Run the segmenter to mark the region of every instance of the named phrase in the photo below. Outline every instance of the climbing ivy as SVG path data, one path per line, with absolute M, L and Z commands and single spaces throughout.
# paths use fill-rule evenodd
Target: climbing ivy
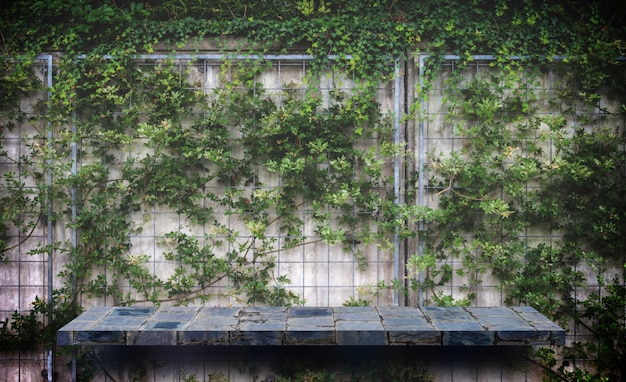
M 423 255 L 411 257 L 407 263 L 410 281 L 406 289 L 427 292 L 430 302 L 441 305 L 468 305 L 477 300 L 483 281 L 495 279 L 507 305 L 531 305 L 553 319 L 591 331 L 598 342 L 579 342 L 563 349 L 563 357 L 573 360 L 598 359 L 596 371 L 590 372 L 578 369 L 572 374 L 564 367 L 552 369 L 556 364 L 549 350 L 542 350 L 541 364 L 553 380 L 583 380 L 575 378 L 619 379 L 622 374 L 624 322 L 624 255 L 626 172 L 624 147 L 626 136 L 620 126 L 623 122 L 623 103 L 597 110 L 599 100 L 607 95 L 599 92 L 593 97 L 579 87 L 550 96 L 535 91 L 548 72 L 525 67 L 523 72 L 488 70 L 474 76 L 467 74 L 461 62 L 459 71 L 446 81 L 445 120 L 439 128 L 461 143 L 452 149 L 433 147 L 428 154 L 426 190 L 437 203 L 419 236 L 425 246 Z M 603 292 L 592 291 L 587 300 L 580 296 L 596 284 Z M 445 292 L 450 284 L 456 285 L 460 291 Z M 546 112 L 546 105 L 557 112 Z M 594 277 L 584 272 L 593 269 Z M 520 65 L 514 62 L 505 65 Z
M 383 191 L 389 182 L 381 168 L 384 162 L 373 149 L 358 149 L 356 143 L 366 138 L 375 138 L 383 142 L 390 139 L 390 122 L 384 118 L 373 100 L 375 87 L 364 87 L 361 94 L 334 93 L 330 105 L 324 108 L 318 95 L 309 95 L 301 98 L 288 94 L 279 107 L 258 85 L 249 86 L 264 66 L 262 62 L 240 66 L 226 62 L 222 71 L 229 79 L 210 99 L 189 88 L 186 70 L 181 71 L 169 60 L 152 67 L 135 66 L 131 61 L 104 60 L 97 56 L 87 56 L 76 68 L 81 75 L 75 77 L 76 99 L 68 110 L 65 98 L 54 99 L 50 113 L 59 122 L 60 136 L 69 118 L 76 126 L 73 139 L 82 141 L 82 156 L 101 158 L 96 162 L 82 165 L 75 174 L 57 173 L 53 187 L 64 191 L 57 195 L 59 205 L 70 203 L 74 194 L 79 196 L 76 215 L 61 217 L 81 236 L 77 246 L 66 245 L 61 248 L 70 260 L 61 276 L 69 282 L 65 294 L 74 296 L 109 297 L 117 304 L 175 301 L 179 303 L 210 299 L 212 287 L 226 279 L 232 284 L 232 290 L 248 303 L 259 302 L 282 305 L 300 303 L 302 299 L 279 286 L 289 280 L 284 276 L 277 278 L 278 288 L 272 288 L 274 262 L 270 254 L 276 250 L 275 237 L 265 233 L 274 224 L 287 236 L 283 249 L 307 244 L 299 211 L 306 206 L 317 222 L 316 232 L 324 242 L 350 244 L 356 238 L 372 242 L 381 241 L 394 231 L 380 231 L 379 241 L 369 235 L 379 235 L 367 229 L 377 206 L 388 198 Z M 145 265 L 149 257 L 145 255 L 126 256 L 131 246 L 129 233 L 142 231 L 142 223 L 133 220 L 132 215 L 162 206 L 210 229 L 202 244 L 190 234 L 175 231 L 167 233 L 163 246 L 170 248 L 164 254 L 166 260 L 177 264 L 171 276 L 162 279 L 152 274 Z M 281 187 L 270 188 L 262 184 L 254 169 L 260 166 L 281 177 Z M 222 221 L 216 209 L 241 220 L 251 235 L 246 238 Z M 115 153 L 127 146 L 132 154 L 122 160 Z M 60 146 L 56 153 L 67 158 L 70 154 L 69 146 Z M 241 127 L 242 138 L 233 138 L 233 127 Z M 346 228 L 330 229 L 335 218 Z M 146 154 L 133 154 L 132 148 L 142 146 Z M 367 167 L 360 176 L 354 172 L 357 166 Z M 243 157 L 232 150 L 243 144 Z M 229 249 L 225 258 L 218 255 L 226 245 Z M 340 211 L 340 215 L 327 213 L 329 207 Z M 396 152 L 391 145 L 385 154 L 391 156 Z M 121 290 L 124 281 L 131 285 L 128 291 Z M 68 75 L 76 64 L 68 62 Z M 355 218 L 354 209 L 362 210 Z M 219 187 L 208 187 L 214 181 Z
M 3 183 L 0 193 L 0 202 L 2 206 L 0 213 L 0 262 L 7 262 L 6 254 L 17 246 L 15 243 L 11 242 L 9 237 L 11 229 L 17 229 L 23 237 L 29 237 L 39 222 L 39 206 L 43 196 L 40 191 L 28 186 L 20 176 L 18 170 L 27 175 L 38 170 L 30 167 L 28 161 L 22 166 L 18 166 L 18 160 L 9 154 L 6 147 L 0 146 L 0 160 L 8 164 L 8 171 L 3 171 L 0 177 Z M 0 118 L 7 122 L 0 125 L 0 139 L 5 137 L 6 132 L 15 130 L 19 124 L 28 120 L 29 116 L 19 107 L 20 99 L 32 93 L 42 89 L 42 85 L 33 74 L 31 67 L 33 61 L 27 58 L 16 60 L 3 56 L 0 61 Z M 31 175 L 39 176 L 35 173 Z
M 302 209 L 314 217 L 315 233 L 327 244 L 341 244 L 353 252 L 362 269 L 368 265 L 358 245 L 390 246 L 393 233 L 404 239 L 415 237 L 419 220 L 426 253 L 407 259 L 407 280 L 389 280 L 373 287 L 377 292 L 390 284 L 407 292 L 429 289 L 433 304 L 473 304 L 483 275 L 495 276 L 509 304 L 528 304 L 554 318 L 584 326 L 597 336 L 598 341 L 565 348 L 565 357 L 598 359 L 596 374 L 569 373 L 548 350 L 540 360 L 550 379 L 617 378 L 623 356 L 624 202 L 624 135 L 622 127 L 624 110 L 624 53 L 624 5 L 605 1 L 574 1 L 568 6 L 550 1 L 353 1 L 349 0 L 261 1 L 58 1 L 17 1 L 2 10 L 0 25 L 3 53 L 0 59 L 0 138 L 20 124 L 45 125 L 55 133 L 51 142 L 44 130 L 32 138 L 28 154 L 17 160 L 0 146 L 0 159 L 21 163 L 21 175 L 3 171 L 0 193 L 0 260 L 5 261 L 15 245 L 7 236 L 18 229 L 25 238 L 46 220 L 76 230 L 80 241 L 48 243 L 31 251 L 68 259 L 59 275 L 65 283 L 53 292 L 53 301 L 36 300 L 29 314 L 17 313 L 0 328 L 2 349 L 24 349 L 50 340 L 56 328 L 78 313 L 82 296 L 107 299 L 115 304 L 207 301 L 216 293 L 231 293 L 246 303 L 299 304 L 303 299 L 284 288 L 287 277 L 273 278 L 275 240 L 266 230 L 276 228 L 288 238 L 285 249 L 312 244 L 303 233 Z M 436 209 L 396 204 L 389 193 L 390 178 L 383 172 L 384 163 L 404 151 L 391 143 L 390 123 L 375 103 L 375 86 L 392 75 L 394 59 L 404 60 L 416 49 L 430 52 L 423 93 L 430 89 L 447 53 L 460 55 L 458 74 L 480 53 L 495 55 L 492 74 L 469 81 L 455 74 L 448 84 L 446 126 L 465 142 L 461 150 L 429 153 L 428 182 L 439 204 Z M 359 84 L 353 93 L 333 92 L 325 104 L 313 84 L 306 90 L 285 88 L 286 97 L 279 105 L 255 80 L 267 63 L 225 61 L 221 88 L 208 97 L 188 81 L 187 69 L 169 60 L 147 67 L 134 60 L 138 52 L 197 50 L 209 40 L 220 49 L 254 53 L 292 49 L 313 55 L 311 82 L 328 69 L 352 73 Z M 147 255 L 130 255 L 130 235 L 145 228 L 140 216 L 149 209 L 168 208 L 189 219 L 190 224 L 212 227 L 202 239 L 183 231 L 168 232 L 160 244 L 165 260 L 175 264 L 170 275 L 161 278 L 146 270 Z M 34 56 L 43 51 L 61 51 L 50 99 L 31 120 L 18 101 L 43 89 L 31 70 Z M 535 93 L 532 84 L 558 56 L 566 58 L 556 72 L 566 85 L 547 99 Z M 593 282 L 580 270 L 583 265 L 597 270 L 602 291 L 579 301 L 572 292 Z M 535 243 L 519 238 L 522 231 L 536 228 L 563 233 L 558 243 Z M 216 207 L 241 220 L 251 235 L 245 239 L 219 219 Z M 463 296 L 444 293 L 442 288 L 456 276 L 465 280 Z M 280 187 L 268 188 L 257 175 L 259 167 L 282 180 Z M 70 158 L 76 142 L 87 164 L 73 170 Z M 559 106 L 558 112 L 542 115 L 543 101 Z M 380 151 L 362 147 L 365 139 L 375 139 Z M 217 193 L 206 184 L 219 184 L 230 192 Z M 230 279 L 231 291 L 215 288 Z M 31 176 L 37 187 L 27 187 L 23 179 Z M 369 301 L 353 299 L 345 304 L 363 305 Z M 550 158 L 545 154 L 550 141 L 555 152 Z M 56 207 L 52 214 L 45 209 L 51 199 Z M 417 103 L 407 118 L 419 116 Z M 460 260 L 462 267 L 451 268 L 451 259 Z M 409 182 L 407 201 L 416 191 Z M 406 171 L 417 179 L 415 168 Z M 48 173 L 55 183 L 45 183 Z M 227 256 L 217 256 L 226 246 Z

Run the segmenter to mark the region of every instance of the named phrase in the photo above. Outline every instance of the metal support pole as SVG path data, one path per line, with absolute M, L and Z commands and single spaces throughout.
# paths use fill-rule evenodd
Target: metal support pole
M 50 325 L 53 319 L 53 264 L 53 228 L 52 217 L 53 213 L 52 186 L 53 176 L 51 167 L 53 160 L 50 153 L 48 160 L 48 168 L 46 172 L 47 201 L 48 205 L 46 221 L 48 251 L 47 268 L 47 300 L 49 305 L 48 312 L 48 325 Z M 53 59 L 52 55 L 40 55 L 36 57 L 46 61 L 45 73 L 46 77 L 47 95 L 48 101 L 52 98 L 53 74 Z M 53 352 L 52 347 L 49 350 L 47 358 L 47 377 L 49 382 L 52 382 L 53 370 Z M 52 148 L 53 132 L 53 127 L 51 122 L 47 122 L 47 144 L 48 148 Z
M 425 99 L 423 95 L 424 79 L 424 69 L 425 61 L 430 55 L 419 55 L 419 102 L 419 106 L 418 141 L 418 206 L 424 206 L 424 164 L 425 160 L 424 145 L 424 135 L 425 131 L 424 120 L 424 116 L 426 111 L 424 103 L 425 103 Z M 418 242 L 418 256 L 422 257 L 424 253 L 422 234 L 424 227 L 423 219 L 418 222 L 418 230 L 417 234 Z M 418 290 L 418 306 L 423 306 L 423 292 L 421 286 L 423 282 L 423 275 L 421 270 L 418 275 L 418 282 L 420 286 Z
M 400 115 L 401 111 L 400 104 L 400 66 L 399 59 L 396 59 L 394 65 L 394 141 L 396 148 L 401 144 L 400 127 Z M 394 201 L 396 205 L 400 203 L 400 157 L 399 153 L 396 153 L 394 159 Z M 397 228 L 394 237 L 394 245 L 393 256 L 394 260 L 393 267 L 394 280 L 400 280 L 400 250 L 399 245 L 400 243 Z M 399 306 L 399 290 L 394 290 L 393 299 L 393 306 Z

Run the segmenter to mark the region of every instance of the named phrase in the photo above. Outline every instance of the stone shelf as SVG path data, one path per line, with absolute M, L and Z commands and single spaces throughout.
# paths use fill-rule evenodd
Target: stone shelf
M 364 346 L 405 345 L 430 346 L 494 346 L 563 345 L 565 341 L 565 331 L 533 308 L 527 307 L 499 308 L 461 307 L 424 307 L 418 308 L 398 307 L 261 307 L 95 307 L 85 312 L 58 331 L 58 344 L 67 346 L 80 345 L 163 346 L 206 345 L 244 346 L 317 345 Z

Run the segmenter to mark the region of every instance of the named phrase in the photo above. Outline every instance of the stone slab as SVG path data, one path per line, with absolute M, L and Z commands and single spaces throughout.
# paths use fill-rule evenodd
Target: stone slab
M 229 307 L 193 307 L 96 307 L 85 312 L 58 331 L 57 344 L 64 346 L 96 345 L 153 346 L 183 346 L 192 345 L 215 346 L 297 346 L 302 345 L 367 346 L 407 345 L 418 346 L 506 346 L 561 345 L 565 344 L 565 330 L 531 307 L 500 308 L 462 307 Z

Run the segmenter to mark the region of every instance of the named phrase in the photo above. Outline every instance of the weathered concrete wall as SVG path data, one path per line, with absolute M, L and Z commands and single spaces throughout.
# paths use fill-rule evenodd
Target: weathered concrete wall
M 36 297 L 47 300 L 48 292 L 48 256 L 44 253 L 30 253 L 48 242 L 48 227 L 45 221 L 41 221 L 37 211 L 21 215 L 26 227 L 24 230 L 11 226 L 5 239 L 7 244 L 6 263 L 0 263 L 0 321 L 10 318 L 15 311 L 28 313 Z M 46 133 L 46 124 L 37 122 L 30 123 L 29 119 L 36 121 L 42 110 L 38 102 L 48 96 L 43 92 L 21 99 L 18 106 L 24 118 L 12 123 L 6 118 L 0 119 L 0 152 L 4 152 L 0 157 L 0 175 L 13 174 L 13 178 L 23 185 L 24 196 L 33 199 L 37 194 L 36 186 L 33 179 L 26 176 L 27 171 L 34 167 L 23 161 L 21 157 L 28 157 L 31 150 L 41 150 L 38 137 Z M 1 351 L 0 356 L 0 381 L 34 381 L 41 380 L 41 372 L 45 367 L 46 356 L 45 351 L 23 353 Z M 45 58 L 34 62 L 33 73 L 43 84 L 47 84 L 48 76 L 48 62 Z M 0 183 L 0 193 L 4 198 L 7 194 L 5 181 L 3 177 Z M 0 205 L 0 214 L 4 214 L 8 206 Z
M 418 240 L 399 243 L 400 263 L 395 264 L 393 251 L 373 246 L 363 247 L 369 266 L 361 270 L 353 255 L 342 250 L 341 245 L 331 246 L 316 240 L 312 224 L 307 224 L 304 233 L 315 243 L 293 249 L 281 250 L 281 243 L 286 238 L 276 231 L 276 277 L 287 274 L 291 281 L 286 287 L 305 298 L 307 306 L 340 306 L 350 298 L 371 298 L 375 306 L 394 306 L 394 291 L 388 290 L 376 291 L 375 286 L 381 281 L 390 282 L 394 277 L 394 267 L 402 267 L 405 257 L 418 251 Z M 226 350 L 205 348 L 181 351 L 158 347 L 140 350 L 112 348 L 97 351 L 106 372 L 97 373 L 97 380 L 129 380 L 133 372 L 147 372 L 142 380 L 174 381 L 193 376 L 202 381 L 215 381 L 222 372 L 230 381 L 269 380 L 264 377 L 272 374 L 271 365 L 292 355 L 290 350 L 230 348 Z M 437 381 L 523 381 L 540 379 L 540 371 L 533 368 L 518 368 L 516 357 L 487 349 L 476 352 L 421 349 L 375 350 L 350 349 L 349 354 L 332 349 L 330 358 L 369 359 L 388 355 L 425 360 Z M 48 280 L 49 258 L 44 254 L 30 255 L 29 251 L 48 241 L 47 225 L 40 221 L 29 236 L 11 231 L 13 249 L 6 264 L 0 264 L 0 318 L 9 317 L 14 310 L 27 312 L 36 296 L 46 297 L 50 286 L 59 287 L 59 280 Z M 131 238 L 132 246 L 129 255 L 148 254 L 148 266 L 158 277 L 167 278 L 175 264 L 165 259 L 162 242 L 167 232 L 178 231 L 202 238 L 210 228 L 192 223 L 176 212 L 157 207 L 134 213 L 134 221 L 143 226 L 141 232 Z M 442 108 L 444 84 L 439 81 L 428 95 L 422 137 L 417 119 L 402 120 L 399 136 L 413 156 L 408 159 L 417 169 L 420 159 L 428 166 L 430 151 L 448 152 L 463 143 L 443 121 L 445 112 Z M 377 101 L 386 113 L 405 112 L 419 96 L 417 84 L 419 80 L 417 62 L 411 59 L 400 73 L 401 80 L 381 84 Z M 307 59 L 293 60 L 276 60 L 257 80 L 273 99 L 280 101 L 283 87 L 288 84 L 304 87 L 302 83 L 307 74 Z M 30 138 L 46 132 L 42 124 L 31 125 L 25 121 L 15 128 L 3 130 L 2 147 L 8 149 L 7 160 L 0 158 L 0 173 L 12 171 L 20 175 L 20 157 L 37 146 L 30 146 Z M 40 381 L 40 371 L 46 368 L 47 351 L 26 354 L 2 353 L 0 363 L 0 381 Z M 189 68 L 189 82 L 200 84 L 199 89 L 209 94 L 219 85 L 221 60 L 208 59 L 195 61 Z M 475 286 L 476 306 L 503 306 L 504 297 L 495 280 L 486 275 L 481 284 Z M 319 90 L 326 101 L 330 91 L 339 88 L 349 89 L 354 85 L 350 79 L 336 73 L 321 79 Z M 209 306 L 238 306 L 242 304 L 229 291 L 230 286 L 226 279 L 222 285 L 215 286 L 215 298 L 205 303 Z M 247 226 L 240 220 L 224 211 L 216 210 L 215 215 L 225 224 L 245 237 L 251 235 Z M 464 285 L 468 281 L 461 276 L 455 276 L 452 282 L 439 289 L 455 296 L 465 295 Z M 54 241 L 69 241 L 73 232 L 62 224 L 57 224 L 51 234 Z M 259 168 L 255 175 L 261 184 L 271 185 L 281 181 L 275 175 Z M 537 92 L 555 92 L 560 87 L 547 72 Z M 526 232 L 537 240 L 548 241 L 559 239 L 554 232 Z M 437 206 L 436 195 L 441 189 L 425 190 L 424 206 Z M 118 160 L 130 155 L 140 158 L 150 151 L 138 145 L 136 151 L 121 150 Z M 37 115 L 36 98 L 24 100 L 21 107 L 29 115 Z M 83 307 L 114 305 L 113 299 L 82 300 Z M 54 364 L 62 380 L 69 380 L 72 372 L 58 359 Z M 430 291 L 421 291 L 422 295 L 410 295 L 409 304 L 428 299 Z M 314 350 L 298 350 L 305 358 L 314 359 L 323 356 Z M 53 258 L 53 275 L 62 268 L 62 256 Z M 43 81 L 45 62 L 34 68 Z M 119 162 L 108 165 L 113 174 L 120 171 Z M 477 64 L 475 73 L 488 70 L 486 63 Z M 346 379 L 350 376 L 340 365 L 338 376 Z M 386 162 L 385 171 L 393 173 L 395 164 Z M 307 222 L 307 205 L 303 204 L 301 214 Z M 78 166 L 89 163 L 90 158 L 82 157 Z M 559 113 L 546 104 L 545 113 Z M 187 66 L 190 60 L 180 59 L 181 65 Z M 402 184 L 399 197 L 401 202 L 404 196 Z M 30 187 L 32 180 L 23 179 Z M 440 78 L 445 79 L 448 73 L 442 73 Z M 395 102 L 402 102 L 397 110 Z M 47 96 L 43 93 L 38 96 L 43 99 Z M 452 63 L 445 68 L 452 70 Z M 406 200 L 418 204 L 418 200 Z

